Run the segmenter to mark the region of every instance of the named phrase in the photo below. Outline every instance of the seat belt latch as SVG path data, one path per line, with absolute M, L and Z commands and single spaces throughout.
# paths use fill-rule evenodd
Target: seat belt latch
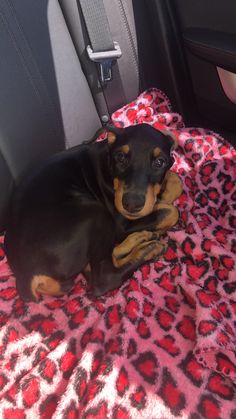
M 122 53 L 119 45 L 118 42 L 114 41 L 114 50 L 104 51 L 94 52 L 89 44 L 87 47 L 87 52 L 89 57 L 91 61 L 98 63 L 100 66 L 100 79 L 103 84 L 108 82 L 112 80 L 112 64 L 113 60 L 116 60 L 121 57 Z

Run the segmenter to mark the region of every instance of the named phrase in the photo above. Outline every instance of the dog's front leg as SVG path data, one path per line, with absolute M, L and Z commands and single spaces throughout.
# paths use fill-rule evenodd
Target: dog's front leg
M 104 260 L 94 266 L 91 266 L 91 277 L 90 281 L 91 287 L 91 294 L 97 297 L 102 295 L 121 286 L 125 280 L 129 278 L 140 266 L 148 261 L 156 259 L 161 253 L 165 251 L 165 247 L 156 240 L 149 240 L 149 241 L 141 243 L 135 247 L 133 249 L 128 255 L 120 260 L 120 266 L 115 267 L 112 260 Z
M 112 257 L 113 265 L 117 268 L 124 266 L 138 258 L 138 260 L 143 251 L 147 248 L 149 244 L 155 244 L 153 251 L 155 252 L 155 257 L 156 257 L 163 253 L 164 249 L 164 245 L 158 241 L 158 236 L 156 232 L 148 231 L 143 231 L 135 232 L 127 236 L 127 238 L 113 249 Z M 145 261 L 152 259 L 154 256 L 152 254 L 148 260 L 148 256 L 146 256 Z

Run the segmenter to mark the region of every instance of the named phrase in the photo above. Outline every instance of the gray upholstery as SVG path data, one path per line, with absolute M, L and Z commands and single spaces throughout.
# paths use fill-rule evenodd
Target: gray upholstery
M 62 13 L 57 0 L 1 0 L 0 5 L 0 102 L 0 185 L 1 189 L 0 202 L 0 229 L 4 224 L 5 209 L 13 186 L 27 167 L 55 152 L 76 144 L 91 137 L 100 125 L 100 121 L 86 80 L 82 70 Z
M 104 5 L 106 10 L 113 39 L 119 43 L 122 51 L 122 56 L 117 62 L 113 70 L 114 82 L 108 83 L 104 88 L 104 93 L 98 79 L 98 74 L 96 65 L 88 59 L 86 47 L 89 43 L 89 41 L 78 0 L 60 0 L 60 3 L 82 64 L 85 72 L 97 106 L 99 114 L 102 115 L 110 113 L 121 106 L 125 103 L 134 99 L 138 95 L 140 88 L 140 78 L 138 58 L 136 33 L 132 1 L 130 0 L 123 1 L 119 0 L 109 1 L 111 0 L 104 0 Z

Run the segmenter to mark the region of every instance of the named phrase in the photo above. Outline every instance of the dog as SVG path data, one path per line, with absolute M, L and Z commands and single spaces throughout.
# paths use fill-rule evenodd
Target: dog
M 168 229 L 177 223 L 179 215 L 176 207 L 171 204 L 179 197 L 182 191 L 181 181 L 177 175 L 169 171 L 173 163 L 172 151 L 177 145 L 175 137 L 168 132 L 160 132 L 146 123 L 124 128 L 107 127 L 107 140 L 82 144 L 57 154 L 52 157 L 22 181 L 16 189 L 10 211 L 5 234 L 5 249 L 10 267 L 16 278 L 17 290 L 24 301 L 37 301 L 41 294 L 60 296 L 69 292 L 77 275 L 82 271 L 88 281 L 91 295 L 97 297 L 117 288 L 141 265 L 147 261 L 154 260 L 166 250 L 160 238 Z

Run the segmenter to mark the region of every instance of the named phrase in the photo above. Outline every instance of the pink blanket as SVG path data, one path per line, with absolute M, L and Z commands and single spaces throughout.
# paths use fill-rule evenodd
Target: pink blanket
M 122 126 L 144 122 L 152 124 L 159 129 L 166 128 L 175 130 L 179 139 L 179 147 L 175 152 L 175 163 L 172 170 L 179 174 L 183 182 L 184 192 L 175 204 L 180 210 L 180 222 L 168 234 L 168 251 L 159 261 L 142 267 L 120 289 L 94 301 L 90 300 L 86 293 L 86 282 L 81 275 L 77 278 L 73 291 L 67 296 L 58 299 L 46 297 L 38 304 L 34 303 L 26 304 L 17 295 L 14 278 L 9 269 L 1 246 L 0 251 L 0 418 L 7 419 L 39 418 L 70 419 L 106 419 L 146 418 L 151 419 L 181 418 L 236 419 L 236 254 L 235 179 L 235 151 L 227 142 L 214 133 L 201 129 L 185 129 L 181 116 L 171 112 L 169 101 L 161 91 L 153 89 L 143 93 L 137 100 L 113 114 L 115 125 Z

